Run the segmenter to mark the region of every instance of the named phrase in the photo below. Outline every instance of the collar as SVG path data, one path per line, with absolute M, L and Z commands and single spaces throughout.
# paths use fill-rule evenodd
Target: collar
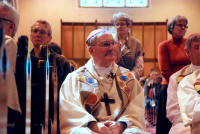
M 102 78 L 98 73 L 95 68 L 93 63 L 93 59 L 91 57 L 90 59 L 85 65 L 85 66 L 90 73 L 94 78 L 98 80 L 102 80 Z M 110 70 L 109 73 L 110 75 L 111 71 L 114 75 L 117 73 L 118 65 L 114 62 L 113 62 Z M 100 67 L 101 69 L 103 68 L 101 67 Z
M 194 65 L 191 63 L 191 68 L 193 72 L 200 69 L 200 66 Z

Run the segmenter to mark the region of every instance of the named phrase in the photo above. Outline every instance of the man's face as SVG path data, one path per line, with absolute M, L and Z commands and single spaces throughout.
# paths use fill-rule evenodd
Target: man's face
M 118 46 L 114 39 L 113 39 L 112 35 L 108 33 L 105 33 L 100 36 L 96 38 L 96 44 L 95 46 L 91 46 L 88 48 L 89 52 L 93 57 L 94 61 L 95 64 L 99 66 L 106 67 L 110 66 L 112 63 L 112 62 L 116 60 L 116 51 L 118 50 Z
M 30 37 L 32 42 L 34 46 L 35 47 L 39 48 L 41 44 L 42 45 L 47 45 L 51 40 L 52 38 L 53 37 L 48 34 L 49 33 L 49 29 L 43 24 L 41 23 L 37 23 L 33 26 L 33 30 L 32 28 Z
M 177 21 L 175 25 L 173 30 L 172 31 L 172 35 L 177 38 L 183 38 L 184 37 L 187 30 L 187 24 L 185 20 L 181 20 Z
M 187 52 L 188 56 L 190 59 L 192 63 L 192 64 L 200 66 L 200 41 L 196 42 L 192 42 L 191 47 L 190 49 L 186 49 L 186 54 Z

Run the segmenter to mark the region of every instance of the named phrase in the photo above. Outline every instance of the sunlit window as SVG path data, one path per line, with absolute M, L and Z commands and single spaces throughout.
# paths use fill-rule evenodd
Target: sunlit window
M 148 0 L 79 0 L 79 6 L 82 7 L 148 7 Z
M 126 7 L 148 7 L 148 1 L 146 0 L 126 0 Z

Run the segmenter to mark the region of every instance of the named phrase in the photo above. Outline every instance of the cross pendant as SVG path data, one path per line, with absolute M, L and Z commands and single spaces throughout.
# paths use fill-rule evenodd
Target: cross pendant
M 103 93 L 105 94 L 103 96 L 105 97 L 101 99 L 101 102 L 104 102 L 105 104 L 106 109 L 107 113 L 107 115 L 111 115 L 111 113 L 109 103 L 112 104 L 116 103 L 115 102 L 115 100 L 113 99 L 109 99 L 107 93 Z

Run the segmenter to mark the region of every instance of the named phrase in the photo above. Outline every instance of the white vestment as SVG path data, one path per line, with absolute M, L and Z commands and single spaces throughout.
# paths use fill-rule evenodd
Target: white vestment
M 168 87 L 167 92 L 167 106 L 166 104 L 167 117 L 170 121 L 172 124 L 172 126 L 169 132 L 169 134 L 190 134 L 190 127 L 184 127 L 183 122 L 181 115 L 179 106 L 178 102 L 177 93 L 178 84 L 182 79 L 183 78 L 188 75 L 192 73 L 192 72 L 197 70 L 200 69 L 200 66 L 196 66 L 192 64 L 191 64 L 184 67 L 180 70 L 172 75 L 170 78 Z
M 19 103 L 18 93 L 16 84 L 15 73 L 16 64 L 17 50 L 17 46 L 13 39 L 9 36 L 5 35 L 5 39 L 6 51 L 8 63 L 9 68 L 8 68 L 5 83 L 3 83 L 5 87 L 7 90 L 8 99 L 7 104 L 8 102 L 8 107 L 19 112 L 21 112 L 20 106 Z M 3 74 L 0 74 L 0 81 L 3 81 Z
M 185 77 L 179 84 L 177 92 L 178 100 L 182 117 L 184 126 L 188 126 L 191 127 L 191 133 L 194 134 L 199 134 L 200 132 L 200 91 L 199 93 L 200 87 L 200 70 L 198 70 Z
M 142 88 L 139 83 L 127 69 L 120 67 L 114 63 L 112 71 L 117 76 L 111 80 L 111 78 L 99 77 L 93 67 L 92 58 L 86 64 L 86 65 L 71 73 L 67 77 L 61 87 L 60 94 L 60 125 L 61 133 L 85 133 L 90 134 L 94 133 L 87 126 L 90 121 L 99 121 L 114 120 L 118 115 L 123 107 L 128 103 L 128 105 L 125 110 L 119 117 L 116 121 L 126 122 L 128 127 L 124 132 L 128 133 L 131 131 L 135 133 L 146 133 L 141 130 L 145 130 L 144 107 L 144 93 Z M 112 115 L 108 116 L 104 102 L 101 102 L 104 93 L 107 93 L 109 99 L 115 99 L 115 104 L 109 104 L 110 108 L 111 114 Z M 116 87 L 116 79 L 117 79 L 118 86 L 120 89 Z

